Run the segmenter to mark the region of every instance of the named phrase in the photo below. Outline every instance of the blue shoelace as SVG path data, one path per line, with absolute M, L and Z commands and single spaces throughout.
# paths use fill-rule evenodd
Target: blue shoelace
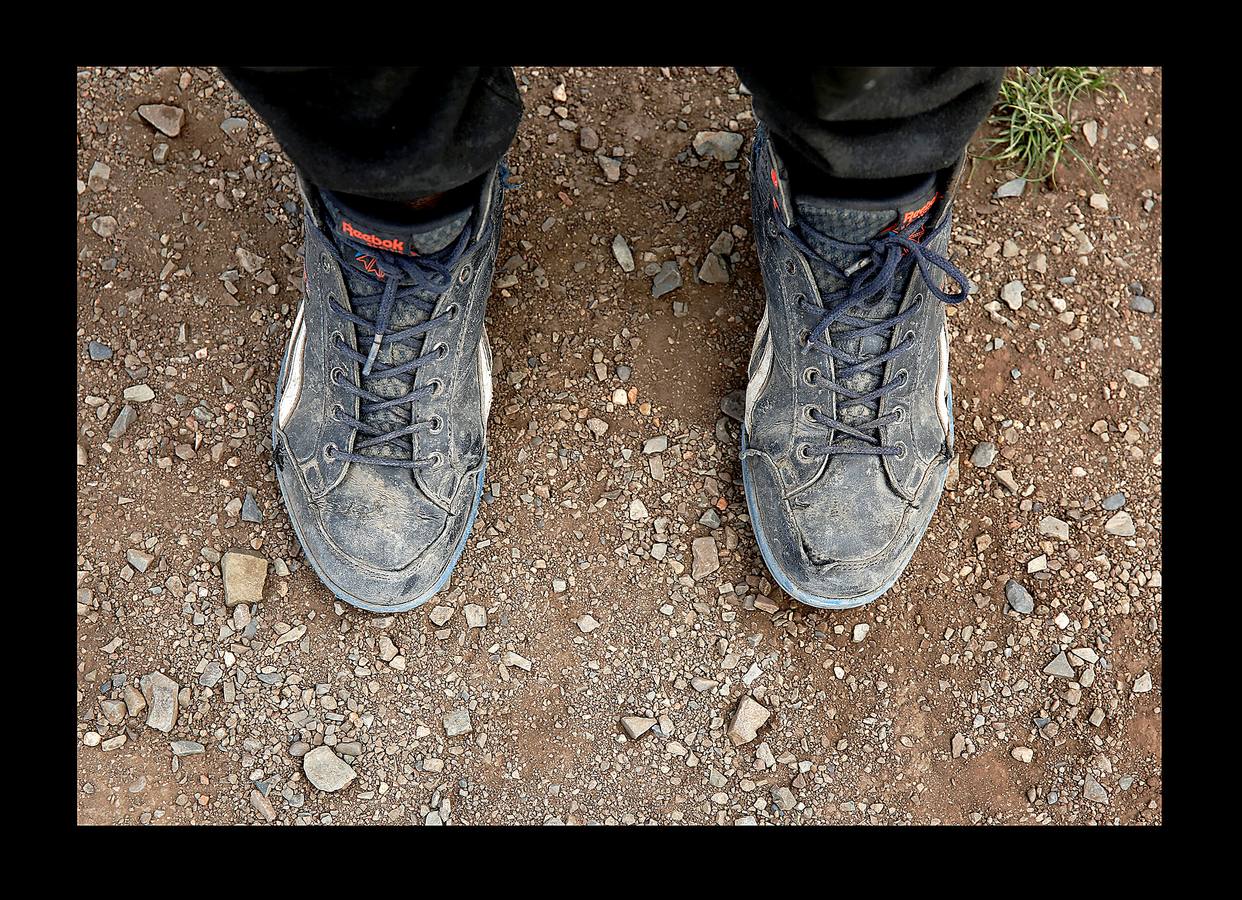
M 437 316 L 431 317 L 437 299 L 453 285 L 456 266 L 469 244 L 471 229 L 469 219 L 453 245 L 435 254 L 410 258 L 372 249 L 366 250 L 382 268 L 383 278 L 371 275 L 383 285 L 381 290 L 367 294 L 351 293 L 351 303 L 355 310 L 378 306 L 374 319 L 349 311 L 330 295 L 329 306 L 339 316 L 354 325 L 359 345 L 371 336 L 368 353 L 359 353 L 338 337 L 333 340 L 340 353 L 362 365 L 362 377 L 401 378 L 447 356 L 449 347 L 440 343 L 435 354 L 424 354 L 421 340 L 416 348 L 409 343 L 444 323 L 454 321 L 461 312 L 454 303 Z M 329 458 L 359 463 L 415 469 L 438 466 L 442 455 L 436 451 L 426 458 L 413 458 L 413 434 L 422 427 L 438 434 L 444 425 L 439 415 L 424 419 L 415 418 L 414 405 L 422 399 L 437 395 L 446 387 L 439 378 L 389 400 L 349 380 L 338 380 L 333 372 L 333 383 L 362 399 L 360 414 L 364 417 L 384 409 L 407 410 L 398 413 L 405 425 L 385 430 L 349 415 L 339 406 L 334 410 L 335 418 L 368 437 L 355 441 L 352 452 L 329 445 L 332 451 Z M 398 303 L 411 303 L 431 318 L 410 327 L 389 333 L 390 319 Z M 403 346 L 418 354 L 407 362 L 386 368 L 375 364 L 384 343 Z M 391 458 L 361 454 L 357 451 L 393 444 L 404 458 Z M 329 250 L 344 270 L 353 269 L 354 258 L 329 242 Z
M 966 298 L 970 280 L 946 258 L 925 247 L 949 223 L 947 217 L 934 230 L 916 240 L 915 236 L 924 226 L 930 212 L 899 230 L 888 231 L 861 244 L 837 240 L 802 222 L 798 224 L 799 233 L 785 224 L 782 217 L 776 216 L 776 224 L 790 244 L 833 277 L 846 283 L 841 290 L 821 294 L 823 310 L 799 296 L 799 308 L 821 314 L 818 322 L 805 339 L 803 353 L 813 348 L 834 360 L 836 379 L 842 379 L 883 365 L 907 351 L 915 343 L 912 335 L 886 352 L 872 357 L 854 357 L 823 339 L 836 322 L 850 327 L 831 336 L 843 343 L 857 337 L 861 341 L 872 334 L 891 338 L 892 331 L 915 314 L 921 301 L 911 304 L 905 311 L 877 321 L 850 314 L 862 307 L 873 306 L 889 301 L 898 285 L 904 287 L 912 265 L 918 265 L 930 294 L 945 304 L 957 304 Z M 875 414 L 871 420 L 854 427 L 811 406 L 811 420 L 861 443 L 829 443 L 824 455 L 904 455 L 904 449 L 881 444 L 879 429 L 901 420 L 894 412 L 879 416 L 879 400 L 904 384 L 909 375 L 903 371 L 901 379 L 882 383 L 870 392 L 853 391 L 836 380 L 825 380 L 828 388 L 838 396 L 838 408 L 847 405 L 865 405 Z M 808 245 L 803 236 L 808 234 L 834 251 L 855 255 L 862 253 L 870 254 L 845 270 L 820 255 Z M 960 287 L 960 293 L 950 295 L 936 286 L 932 266 L 949 276 Z

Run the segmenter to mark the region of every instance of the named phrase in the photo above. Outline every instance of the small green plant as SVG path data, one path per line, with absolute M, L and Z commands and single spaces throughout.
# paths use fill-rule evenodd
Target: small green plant
M 987 142 L 995 153 L 979 157 L 1021 170 L 1021 176 L 1029 181 L 1051 180 L 1055 185 L 1055 173 L 1065 151 L 1081 161 L 1097 182 L 1094 171 L 1071 144 L 1076 123 L 1071 116 L 1074 100 L 1110 86 L 1125 100 L 1124 91 L 1115 83 L 1113 71 L 1091 67 L 1038 67 L 1016 69 L 1002 83 L 998 104 L 989 123 L 1000 127 L 1000 133 Z

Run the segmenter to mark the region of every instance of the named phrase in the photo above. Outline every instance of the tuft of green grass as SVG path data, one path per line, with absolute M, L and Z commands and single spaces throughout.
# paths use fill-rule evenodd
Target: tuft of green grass
M 1072 117 L 1072 108 L 1076 99 L 1106 88 L 1114 88 L 1125 101 L 1124 91 L 1116 84 L 1113 70 L 1090 67 L 1038 67 L 1016 69 L 1002 84 L 995 112 L 988 123 L 999 127 L 999 134 L 989 139 L 987 144 L 996 152 L 980 157 L 1020 171 L 1021 177 L 1036 182 L 1051 180 L 1055 185 L 1055 174 L 1064 153 L 1068 152 L 1082 163 L 1098 183 L 1098 178 L 1082 156 L 1071 146 L 1076 124 Z

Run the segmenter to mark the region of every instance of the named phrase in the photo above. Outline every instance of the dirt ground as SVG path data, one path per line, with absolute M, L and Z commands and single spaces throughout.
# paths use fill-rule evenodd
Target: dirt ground
M 763 292 L 751 241 L 746 159 L 756 122 L 732 69 L 518 69 L 527 112 L 508 162 L 521 188 L 510 192 L 487 326 L 496 358 L 487 491 L 472 538 L 448 590 L 417 611 L 384 618 L 340 605 L 303 564 L 273 479 L 269 438 L 276 372 L 299 299 L 301 216 L 291 167 L 268 131 L 214 69 L 82 69 L 79 73 L 77 818 L 81 823 L 1159 823 L 1162 817 L 1161 344 L 1161 70 L 1123 70 L 1120 84 L 1075 108 L 1098 125 L 1095 146 L 1075 141 L 1102 181 L 1068 161 L 1057 187 L 994 200 L 1008 174 L 979 161 L 958 195 L 952 256 L 979 288 L 949 319 L 958 464 L 928 534 L 907 573 L 880 601 L 855 611 L 819 612 L 791 600 L 769 581 L 750 532 L 738 469 L 737 423 L 722 414 L 722 398 L 742 388 Z M 236 549 L 271 560 L 263 600 L 241 611 L 225 607 L 219 558 Z M 179 712 L 169 733 L 148 726 L 133 689 L 156 671 L 179 685 Z M 326 743 L 357 775 L 330 794 L 308 784 L 301 754 Z M 745 134 L 738 163 L 699 159 L 690 143 L 704 129 Z M 722 231 L 736 237 L 728 284 L 703 284 L 694 275 Z M 744 696 L 772 713 L 754 740 L 735 747 L 726 732 Z M 178 137 L 161 135 L 135 111 L 156 102 L 186 111 Z M 720 570 L 692 578 L 690 541 L 706 535 L 719 546 Z M 646 266 L 677 261 L 684 285 L 655 300 Z M 1006 606 L 1010 578 L 1034 595 L 1028 615 Z M 624 273 L 610 250 L 616 234 L 627 239 L 638 268 Z M 627 715 L 657 720 L 635 740 L 620 725 Z M 471 730 L 449 736 L 444 717 L 464 710 Z M 1012 280 L 1025 286 L 1018 310 L 999 299 Z M 596 154 L 620 160 L 620 180 L 609 183 Z M 970 461 L 983 441 L 999 451 L 987 467 Z M 465 605 L 485 607 L 487 625 L 468 627 Z M 121 436 L 109 436 L 124 405 L 136 414 Z M 643 442 L 663 434 L 668 449 L 645 455 Z M 599 151 L 581 149 L 586 127 L 599 133 Z M 263 519 L 238 514 L 250 492 Z M 89 341 L 111 348 L 110 358 L 93 359 Z M 587 418 L 610 426 L 597 438 Z

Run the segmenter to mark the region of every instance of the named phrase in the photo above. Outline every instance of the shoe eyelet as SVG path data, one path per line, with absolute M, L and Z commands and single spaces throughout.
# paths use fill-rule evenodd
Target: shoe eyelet
M 906 417 L 906 412 L 904 407 L 900 406 L 893 406 L 892 412 L 897 416 L 893 424 L 898 424 L 904 421 Z
M 429 468 L 436 468 L 440 466 L 444 459 L 444 455 L 438 451 L 433 451 L 429 457 L 431 461 Z
M 444 383 L 441 379 L 437 378 L 427 382 L 434 387 L 433 388 L 432 397 L 439 397 L 444 391 Z
M 810 445 L 806 443 L 799 445 L 795 455 L 802 461 L 809 461 L 813 458 L 809 453 Z
M 807 405 L 803 407 L 803 417 L 805 421 L 815 424 L 817 422 L 814 414 L 819 411 L 819 407 L 814 405 Z
M 767 223 L 767 233 L 773 238 L 777 237 L 778 231 L 774 218 L 770 218 Z
M 330 264 L 328 258 L 326 254 L 321 253 L 320 257 L 321 269 L 324 273 L 330 272 Z
M 903 442 L 899 442 L 895 445 L 900 449 L 899 453 L 895 455 L 895 459 L 899 461 L 903 460 L 906 458 L 908 451 L 907 445 Z
M 340 386 L 341 382 L 338 378 L 338 373 L 343 376 L 345 373 L 343 368 L 339 366 L 334 366 L 330 371 L 330 381 L 335 385 Z
M 904 340 L 905 342 L 909 342 L 912 346 L 914 342 L 916 337 L 916 333 L 912 330 L 907 330 Z
M 345 340 L 343 334 L 338 330 L 334 330 L 331 334 L 332 345 L 337 348 L 343 348 L 345 345 Z
M 807 367 L 803 373 L 803 381 L 808 385 L 814 385 L 818 382 L 820 371 L 815 367 Z
M 466 264 L 462 268 L 459 274 L 458 279 L 459 283 L 465 285 L 470 279 L 473 271 L 470 264 Z
M 344 407 L 338 403 L 333 406 L 332 416 L 333 420 L 339 422 L 343 421 L 342 417 L 345 413 Z
M 432 349 L 437 353 L 436 360 L 444 360 L 449 354 L 449 349 L 446 343 L 440 342 Z
M 323 455 L 325 460 L 330 461 L 334 461 L 336 457 L 337 446 L 333 443 L 328 443 L 323 448 Z
M 904 386 L 909 380 L 909 373 L 907 369 L 903 368 L 897 372 L 895 377 L 901 377 L 902 379 L 901 386 Z
M 445 309 L 445 313 L 449 321 L 454 321 L 460 311 L 460 306 L 456 303 L 452 303 Z
M 797 274 L 797 268 L 792 258 L 785 261 L 785 270 L 788 275 L 793 276 Z
M 442 432 L 444 427 L 444 419 L 439 415 L 437 414 L 432 416 L 430 422 L 432 423 L 429 429 L 429 434 L 438 434 Z

